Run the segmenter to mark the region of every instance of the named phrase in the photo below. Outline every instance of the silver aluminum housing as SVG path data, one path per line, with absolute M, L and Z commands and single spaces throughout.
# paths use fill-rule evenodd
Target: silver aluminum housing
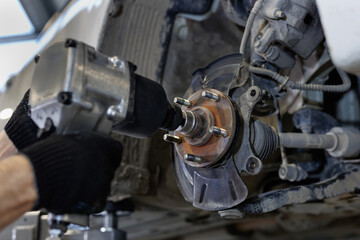
M 130 71 L 128 62 L 120 60 L 116 57 L 111 58 L 95 51 L 95 49 L 83 43 L 78 42 L 73 46 L 68 46 L 63 42 L 52 45 L 41 54 L 35 69 L 31 86 L 31 90 L 29 103 L 31 107 L 31 117 L 40 129 L 46 129 L 46 121 L 50 118 L 58 133 L 72 133 L 82 131 L 94 131 L 106 134 L 110 133 L 113 121 L 120 122 L 126 118 L 129 108 L 130 86 Z M 65 104 L 58 100 L 58 96 L 62 93 L 69 93 L 71 96 L 71 103 Z M 116 119 L 109 119 L 107 112 L 110 107 L 117 108 Z

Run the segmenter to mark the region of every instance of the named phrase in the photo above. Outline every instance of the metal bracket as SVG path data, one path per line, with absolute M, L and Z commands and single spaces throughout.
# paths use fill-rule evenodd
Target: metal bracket
M 239 172 L 245 171 L 249 174 L 254 175 L 258 174 L 262 168 L 262 163 L 260 159 L 256 157 L 251 147 L 250 142 L 250 124 L 251 114 L 253 109 L 256 104 L 260 100 L 262 96 L 260 88 L 256 86 L 252 86 L 240 97 L 237 103 L 239 107 L 241 114 L 240 114 L 243 121 L 242 135 L 241 137 L 243 140 L 241 144 L 240 149 L 234 154 L 234 158 L 235 164 Z

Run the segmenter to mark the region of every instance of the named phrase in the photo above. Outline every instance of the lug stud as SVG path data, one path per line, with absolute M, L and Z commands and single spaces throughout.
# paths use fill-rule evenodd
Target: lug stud
M 178 97 L 175 97 L 174 99 L 174 103 L 182 106 L 191 107 L 191 105 L 192 105 L 190 101 L 186 99 Z
M 185 160 L 193 162 L 200 163 L 202 162 L 202 159 L 199 157 L 192 154 L 185 154 L 184 157 Z
M 209 128 L 209 132 L 216 135 L 224 137 L 227 137 L 229 134 L 227 130 L 225 129 L 220 128 L 218 127 L 212 126 Z
M 163 137 L 164 140 L 168 142 L 180 144 L 182 141 L 182 139 L 177 136 L 176 136 L 169 134 L 165 134 Z
M 220 100 L 220 96 L 217 94 L 213 93 L 209 91 L 202 91 L 201 96 L 211 100 L 216 101 L 216 102 Z

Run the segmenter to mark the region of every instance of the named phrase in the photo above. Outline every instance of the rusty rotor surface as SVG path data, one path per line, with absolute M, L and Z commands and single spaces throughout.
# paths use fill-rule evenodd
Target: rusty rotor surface
M 235 124 L 236 118 L 233 105 L 230 99 L 220 91 L 213 89 L 204 89 L 196 92 L 187 99 L 191 102 L 191 107 L 183 107 L 183 110 L 191 111 L 203 108 L 210 111 L 213 116 L 213 126 L 227 130 L 228 134 L 226 137 L 213 134 L 208 138 L 206 133 L 204 133 L 203 137 L 209 139 L 202 145 L 198 145 L 190 144 L 194 141 L 188 141 L 193 137 L 200 137 L 198 136 L 186 136 L 178 131 L 173 132 L 175 135 L 182 139 L 182 142 L 176 145 L 177 152 L 184 161 L 189 165 L 195 167 L 207 167 L 214 164 L 220 160 L 229 149 L 234 138 L 235 134 Z M 208 91 L 216 94 L 220 97 L 220 101 L 215 101 L 201 96 L 203 91 Z M 200 163 L 191 161 L 184 159 L 184 154 L 191 154 L 199 157 L 202 159 Z M 206 130 L 208 131 L 211 126 L 207 126 Z

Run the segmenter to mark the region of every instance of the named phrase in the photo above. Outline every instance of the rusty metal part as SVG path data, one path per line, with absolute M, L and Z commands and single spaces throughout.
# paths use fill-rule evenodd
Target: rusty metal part
M 219 91 L 214 89 L 204 89 L 196 92 L 187 99 L 192 102 L 192 107 L 185 109 L 190 112 L 191 112 L 196 116 L 197 122 L 191 132 L 183 133 L 181 129 L 175 131 L 174 135 L 185 140 L 181 144 L 176 145 L 176 149 L 179 156 L 183 156 L 186 154 L 191 154 L 199 157 L 202 159 L 201 163 L 190 161 L 183 159 L 187 164 L 196 167 L 207 167 L 214 164 L 220 160 L 229 149 L 233 141 L 235 134 L 235 121 L 236 117 L 233 105 L 230 99 L 226 95 Z M 228 136 L 224 137 L 221 137 L 211 134 L 209 128 L 213 126 L 224 129 L 228 132 Z M 202 96 L 203 92 L 218 95 L 220 99 L 217 101 L 211 100 Z
M 207 143 L 211 137 L 212 135 L 210 131 L 210 125 L 211 127 L 214 123 L 214 117 L 211 111 L 204 107 L 197 106 L 199 107 L 193 107 L 192 111 L 196 117 L 195 130 L 188 135 L 185 135 L 185 141 L 189 144 L 195 146 L 201 146 Z
M 219 163 L 209 167 L 204 168 L 198 167 L 194 167 L 186 163 L 179 154 L 176 154 L 173 163 L 178 185 L 185 199 L 195 207 L 200 209 L 216 211 L 232 208 L 245 200 L 248 194 L 247 188 L 240 176 L 234 158 L 230 154 L 231 148 L 228 152 L 230 156 L 225 155 Z M 185 95 L 186 98 L 196 92 L 209 89 L 215 89 L 223 93 L 219 95 L 229 95 L 230 85 L 234 77 L 234 73 L 242 59 L 242 55 L 231 55 L 215 62 L 204 68 L 197 71 L 194 75 L 191 86 Z M 237 122 L 242 125 L 242 118 L 239 114 L 239 109 L 234 107 Z M 238 137 L 242 137 L 241 131 L 237 131 Z M 219 139 L 224 138 L 221 136 L 211 136 Z M 209 100 L 216 104 L 220 103 Z M 215 127 L 219 127 L 216 123 Z M 232 146 L 237 147 L 233 144 Z
M 192 111 L 188 111 L 182 110 L 183 120 L 184 118 L 184 124 L 181 126 L 179 128 L 182 133 L 182 134 L 186 135 L 190 135 L 195 129 L 197 121 L 197 117 L 195 115 Z

